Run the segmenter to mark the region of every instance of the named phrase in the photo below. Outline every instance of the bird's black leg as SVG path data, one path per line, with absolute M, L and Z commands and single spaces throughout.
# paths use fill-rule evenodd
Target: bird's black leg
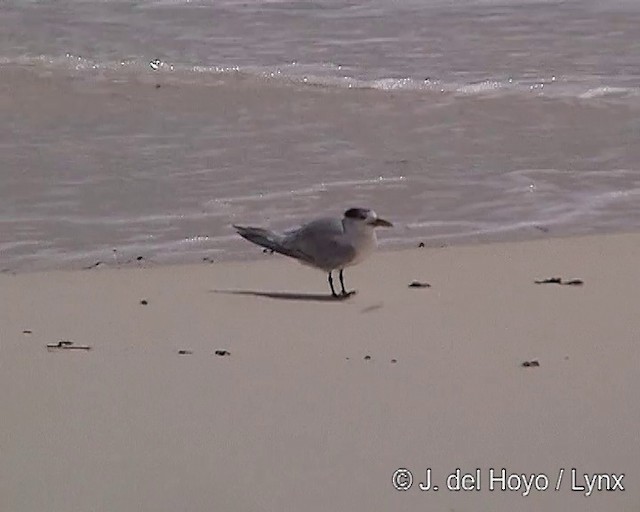
M 338 295 L 335 291 L 333 284 L 332 271 L 329 271 L 328 276 L 328 280 L 331 290 L 332 296 L 334 297 L 338 297 Z
M 347 297 L 355 293 L 355 291 L 352 291 L 348 292 L 345 288 L 343 274 L 343 270 L 345 269 L 340 269 L 339 276 L 339 278 L 341 286 L 341 290 L 342 296 Z

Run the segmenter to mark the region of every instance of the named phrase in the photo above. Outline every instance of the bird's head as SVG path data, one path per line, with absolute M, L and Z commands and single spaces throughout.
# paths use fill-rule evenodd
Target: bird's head
M 350 225 L 374 228 L 377 227 L 392 227 L 393 223 L 378 217 L 374 210 L 363 208 L 350 208 L 344 214 L 344 222 Z

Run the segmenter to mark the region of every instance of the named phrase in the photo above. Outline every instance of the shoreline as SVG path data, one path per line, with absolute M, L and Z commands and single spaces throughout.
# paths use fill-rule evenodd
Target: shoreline
M 148 269 L 165 267 L 172 268 L 186 266 L 191 267 L 262 263 L 280 260 L 286 261 L 290 260 L 292 264 L 301 265 L 294 260 L 283 255 L 263 253 L 260 247 L 250 245 L 238 237 L 238 241 L 249 248 L 243 257 L 233 256 L 228 259 L 223 256 L 218 258 L 214 255 L 199 257 L 199 261 L 185 260 L 185 255 L 180 255 L 182 259 L 157 261 L 142 255 L 145 251 L 132 252 L 127 255 L 125 262 L 111 263 L 112 256 L 100 259 L 90 259 L 68 262 L 63 265 L 30 268 L 26 266 L 15 268 L 0 265 L 0 275 L 10 275 L 37 274 L 55 272 L 86 272 L 102 270 Z M 548 231 L 537 233 L 537 236 L 525 236 L 505 239 L 501 238 L 481 237 L 477 240 L 470 237 L 458 242 L 453 242 L 437 239 L 433 241 L 425 238 L 422 242 L 420 237 L 405 243 L 379 245 L 375 254 L 400 253 L 416 250 L 423 250 L 434 251 L 446 249 L 515 244 L 531 244 L 553 240 L 576 240 L 588 238 L 599 238 L 640 235 L 640 231 L 634 230 L 624 231 L 568 234 L 562 233 L 554 234 Z M 211 249 L 210 253 L 217 251 L 224 252 L 224 249 Z M 208 251 L 193 251 L 205 255 Z M 248 255 L 252 251 L 254 255 Z

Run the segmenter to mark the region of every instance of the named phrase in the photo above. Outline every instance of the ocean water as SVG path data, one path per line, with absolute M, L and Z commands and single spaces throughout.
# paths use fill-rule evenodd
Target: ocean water
M 267 257 L 234 234 L 231 223 L 259 224 L 277 229 L 289 227 L 322 213 L 337 214 L 351 206 L 370 206 L 397 226 L 380 234 L 383 247 L 444 244 L 637 230 L 640 220 L 640 2 L 619 0 L 528 1 L 518 0 L 313 0 L 289 1 L 267 0 L 62 0 L 58 1 L 6 0 L 0 3 L 0 270 L 28 270 L 136 262 L 138 257 L 156 263 Z

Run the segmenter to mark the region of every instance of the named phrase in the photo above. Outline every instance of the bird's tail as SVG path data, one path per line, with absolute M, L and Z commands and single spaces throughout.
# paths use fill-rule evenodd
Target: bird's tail
M 233 225 L 240 236 L 255 244 L 281 254 L 305 261 L 310 261 L 309 257 L 301 251 L 287 247 L 282 243 L 284 238 L 283 235 L 274 232 L 263 228 L 253 227 L 248 227 Z

